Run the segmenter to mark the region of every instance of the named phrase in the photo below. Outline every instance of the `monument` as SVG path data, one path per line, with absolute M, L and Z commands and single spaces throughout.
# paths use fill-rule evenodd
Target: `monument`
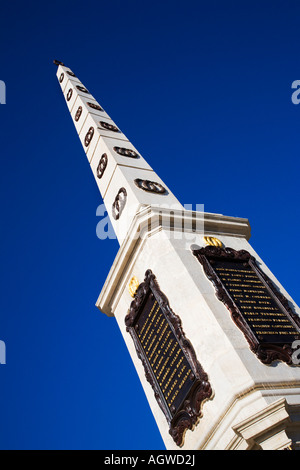
M 246 219 L 185 209 L 170 190 L 73 72 L 61 62 L 56 61 L 58 79 L 68 108 L 120 244 L 119 249 L 96 304 L 100 311 L 116 318 L 167 450 L 273 450 L 298 449 L 300 444 L 300 368 L 296 359 L 300 343 L 300 311 L 291 298 L 249 243 L 250 225 Z

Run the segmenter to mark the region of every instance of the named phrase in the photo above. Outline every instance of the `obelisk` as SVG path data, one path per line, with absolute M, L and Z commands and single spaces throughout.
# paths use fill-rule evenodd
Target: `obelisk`
M 68 108 L 120 244 L 119 248 L 96 304 L 101 311 L 109 316 L 114 316 L 117 321 L 167 449 L 174 450 L 253 450 L 298 449 L 300 437 L 300 369 L 297 362 L 300 334 L 299 308 L 249 243 L 250 227 L 247 219 L 187 210 L 183 206 L 97 101 L 69 68 L 57 61 L 57 76 Z M 132 400 L 131 411 L 139 414 Z

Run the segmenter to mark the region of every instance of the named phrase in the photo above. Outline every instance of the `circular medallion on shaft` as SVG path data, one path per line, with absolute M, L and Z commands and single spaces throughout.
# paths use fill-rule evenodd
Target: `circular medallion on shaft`
M 87 103 L 89 107 L 95 110 L 102 111 L 103 111 L 103 110 L 100 105 L 99 105 L 95 103 L 87 102 L 89 103 Z
M 114 219 L 117 220 L 119 219 L 124 208 L 126 203 L 127 197 L 127 193 L 125 188 L 123 186 L 118 192 L 118 193 L 112 206 L 112 214 Z
M 120 155 L 127 157 L 134 158 L 139 158 L 139 157 L 138 153 L 131 149 L 120 147 L 115 146 L 113 149 L 114 151 Z
M 106 122 L 102 121 L 99 122 L 99 123 L 102 128 L 113 132 L 120 132 L 118 128 L 115 126 Z
M 108 160 L 107 154 L 105 153 L 101 156 L 97 169 L 97 176 L 100 180 L 101 179 L 104 173 L 107 166 Z
M 67 101 L 70 101 L 71 98 L 73 93 L 73 90 L 70 88 L 67 93 Z
M 75 121 L 78 122 L 81 116 L 82 112 L 82 108 L 83 107 L 79 106 L 76 112 L 75 117 Z
M 90 127 L 85 137 L 84 142 L 85 146 L 87 147 L 90 143 L 93 137 L 94 133 L 94 128 L 92 127 Z
M 148 180 L 144 180 L 137 178 L 139 179 L 135 179 L 134 181 L 137 187 L 146 191 L 161 194 L 167 193 L 166 192 L 166 188 L 159 183 Z
M 76 85 L 76 88 L 80 91 L 85 93 L 89 93 L 89 91 L 84 87 L 80 85 Z

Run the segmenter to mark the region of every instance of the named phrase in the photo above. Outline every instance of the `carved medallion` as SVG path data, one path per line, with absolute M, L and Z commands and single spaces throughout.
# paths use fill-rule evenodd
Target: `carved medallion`
M 300 337 L 300 319 L 292 310 L 287 299 L 279 292 L 271 280 L 259 267 L 254 257 L 244 250 L 236 251 L 230 248 L 223 248 L 211 246 L 193 250 L 193 253 L 202 265 L 205 273 L 212 282 L 215 288 L 217 298 L 223 302 L 231 314 L 233 320 L 243 333 L 251 349 L 264 364 L 270 364 L 276 360 L 280 360 L 292 365 L 292 343 Z
M 149 180 L 135 179 L 134 181 L 137 187 L 144 190 L 145 191 L 161 194 L 162 194 L 166 193 L 166 189 L 160 184 L 156 182 L 150 181 Z
M 97 176 L 100 180 L 101 179 L 107 166 L 108 160 L 107 154 L 105 153 L 101 156 L 97 169 Z
M 64 78 L 64 73 L 61 73 L 59 80 L 59 83 L 63 83 L 62 82 Z
M 79 106 L 76 112 L 75 117 L 75 121 L 78 122 L 81 116 L 82 112 L 82 108 L 83 107 Z
M 118 192 L 118 193 L 112 206 L 112 214 L 114 219 L 117 220 L 119 219 L 124 208 L 126 203 L 127 197 L 127 192 L 125 188 L 123 186 Z
M 99 123 L 103 129 L 109 130 L 113 132 L 120 132 L 118 128 L 115 126 L 106 122 L 102 121 L 99 122 Z
M 138 153 L 131 149 L 124 148 L 115 146 L 113 149 L 114 151 L 120 155 L 127 157 L 134 158 L 139 158 L 139 157 Z
M 68 70 L 66 71 L 68 75 L 72 77 L 76 77 L 76 75 L 71 71 Z
M 154 275 L 150 269 L 145 274 L 145 280 L 138 288 L 131 304 L 129 312 L 125 318 L 126 330 L 131 334 L 137 353 L 143 364 L 146 377 L 153 389 L 156 400 L 164 413 L 169 425 L 169 432 L 178 446 L 183 444 L 184 434 L 187 429 L 192 429 L 201 416 L 201 408 L 204 401 L 212 396 L 212 390 L 207 375 L 197 360 L 195 352 L 190 342 L 185 336 L 180 319 L 171 309 L 167 298 L 161 291 Z
M 80 85 L 77 85 L 76 88 L 80 91 L 85 93 L 89 93 L 89 91 L 84 87 Z
M 85 137 L 84 142 L 85 146 L 87 147 L 90 143 L 93 137 L 94 133 L 94 128 L 92 127 L 90 127 Z
M 103 110 L 100 105 L 99 105 L 95 103 L 87 102 L 89 103 L 87 103 L 90 108 L 100 111 L 104 111 Z
M 70 88 L 67 93 L 67 101 L 70 101 L 71 98 L 73 93 L 73 90 Z

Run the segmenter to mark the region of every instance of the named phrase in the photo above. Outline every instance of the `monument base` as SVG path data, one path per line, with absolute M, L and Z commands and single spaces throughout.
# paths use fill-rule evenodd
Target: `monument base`
M 293 334 L 298 331 L 299 309 L 271 272 L 249 244 L 250 230 L 248 220 L 219 215 L 162 209 L 149 206 L 141 206 L 132 223 L 129 231 L 119 250 L 97 302 L 97 307 L 108 316 L 115 316 L 147 397 L 167 450 L 220 450 L 297 449 L 300 444 L 300 368 L 292 362 L 291 356 L 268 356 L 268 361 L 256 354 L 245 331 L 252 334 L 260 344 L 260 335 L 265 342 L 275 314 Z M 266 309 L 271 321 L 265 329 L 264 335 L 252 328 L 241 307 L 235 304 L 245 328 L 240 327 L 225 301 L 219 297 L 215 286 L 190 248 L 195 244 L 200 248 L 207 246 L 208 237 L 219 240 L 224 251 L 247 252 L 255 259 L 259 269 L 274 287 L 279 299 L 285 297 L 292 312 L 286 312 L 278 299 L 278 307 L 270 307 L 270 311 Z M 155 298 L 158 304 L 156 310 L 145 309 L 145 298 L 140 293 L 145 290 L 144 280 L 150 270 L 154 274 L 161 295 Z M 158 315 L 171 326 L 174 336 L 174 356 L 168 356 L 164 348 L 164 333 L 156 330 Z M 194 403 L 191 397 L 192 383 L 188 386 L 188 380 L 196 380 L 201 376 L 200 369 L 211 392 Z M 142 318 L 138 323 L 136 338 L 131 334 L 125 321 L 132 308 L 135 301 L 136 318 Z M 184 383 L 185 389 L 181 388 L 179 379 L 185 370 L 180 359 L 182 354 L 191 366 L 191 373 Z M 172 420 L 174 416 L 181 416 L 182 440 L 172 433 Z M 242 293 L 241 301 L 259 305 L 260 300 L 250 300 Z M 179 319 L 180 329 L 169 320 L 173 316 Z M 183 401 L 172 408 L 176 396 L 183 397 Z M 193 353 L 201 369 L 193 368 Z M 137 280 L 140 286 L 136 292 L 131 279 Z M 183 420 L 183 408 L 192 419 Z M 257 289 L 253 289 L 254 297 L 258 298 Z M 254 285 L 260 281 L 253 275 Z M 192 354 L 184 345 L 191 345 Z M 274 334 L 283 331 L 278 326 Z M 272 305 L 267 296 L 266 305 Z M 135 327 L 134 321 L 130 326 Z

